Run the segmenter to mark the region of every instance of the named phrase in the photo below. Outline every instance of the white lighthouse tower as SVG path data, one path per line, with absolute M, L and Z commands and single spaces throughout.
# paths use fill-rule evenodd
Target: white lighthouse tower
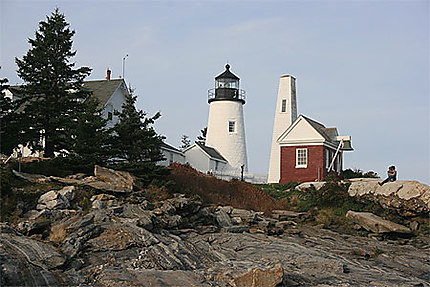
M 232 172 L 239 172 L 243 169 L 246 173 L 248 169 L 244 123 L 243 108 L 245 101 L 245 91 L 239 89 L 239 84 L 240 78 L 233 74 L 230 70 L 230 64 L 225 66 L 226 70 L 215 78 L 215 88 L 208 91 L 208 102 L 210 106 L 206 139 L 206 145 L 215 149 L 228 161 L 227 171 Z
M 285 75 L 280 78 L 274 122 L 272 138 L 272 145 L 271 149 L 269 170 L 268 179 L 268 183 L 279 183 L 280 177 L 280 147 L 278 141 L 278 139 L 281 135 L 297 118 L 296 90 L 295 79 L 293 76 Z

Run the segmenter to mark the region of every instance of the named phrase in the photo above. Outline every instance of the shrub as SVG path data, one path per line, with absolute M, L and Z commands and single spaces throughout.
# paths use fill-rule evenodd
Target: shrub
M 260 184 L 256 185 L 260 190 L 277 200 L 280 200 L 288 196 L 290 190 L 295 188 L 299 183 L 295 181 L 292 181 L 285 184 Z
M 262 211 L 269 213 L 275 209 L 279 209 L 279 204 L 267 194 L 263 192 L 256 186 L 252 184 L 235 180 L 228 182 L 199 172 L 188 165 L 173 164 L 171 174 L 169 178 L 174 184 L 168 188 L 171 193 L 185 193 L 189 195 L 199 195 L 204 203 L 209 204 L 230 205 L 236 208 L 250 209 L 256 211 Z

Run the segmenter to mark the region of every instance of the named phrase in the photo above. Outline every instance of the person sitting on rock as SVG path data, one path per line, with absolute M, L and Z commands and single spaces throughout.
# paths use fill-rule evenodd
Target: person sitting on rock
M 377 183 L 381 186 L 386 183 L 396 181 L 397 173 L 396 169 L 395 171 L 395 166 L 390 166 L 388 171 L 387 172 L 388 176 L 383 182 L 379 182 Z

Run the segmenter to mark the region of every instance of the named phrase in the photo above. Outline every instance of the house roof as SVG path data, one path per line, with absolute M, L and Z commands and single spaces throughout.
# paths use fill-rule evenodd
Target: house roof
M 164 142 L 161 144 L 161 148 L 162 148 L 174 151 L 178 153 L 183 154 L 183 152 L 176 148 Z
M 94 97 L 95 97 L 100 101 L 100 105 L 103 107 L 112 95 L 124 81 L 123 79 L 114 79 L 112 80 L 100 80 L 88 81 L 84 81 L 83 86 L 86 89 L 92 92 Z
M 123 79 L 114 79 L 112 80 L 98 80 L 84 81 L 83 84 L 84 89 L 88 90 L 92 92 L 92 96 L 96 97 L 100 101 L 99 105 L 102 109 L 106 103 L 115 91 L 124 83 L 125 88 L 125 83 Z M 7 89 L 15 96 L 19 97 L 23 95 L 23 90 L 22 86 L 11 86 Z M 23 106 L 19 108 L 22 110 L 24 108 Z
M 199 147 L 207 154 L 211 157 L 215 159 L 223 161 L 228 162 L 217 150 L 211 147 L 206 146 L 198 142 L 195 142 L 195 144 Z
M 327 128 L 322 124 L 316 121 L 302 115 L 299 115 L 302 117 L 322 136 L 328 141 L 333 143 L 336 142 L 337 129 L 335 128 Z
M 7 88 L 9 91 L 10 92 L 15 96 L 19 98 L 23 95 L 23 88 L 21 86 L 13 85 L 15 86 L 10 86 Z

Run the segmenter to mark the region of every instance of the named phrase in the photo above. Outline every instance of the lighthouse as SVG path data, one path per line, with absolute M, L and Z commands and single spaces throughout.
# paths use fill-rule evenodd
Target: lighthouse
M 205 145 L 216 149 L 228 162 L 226 168 L 226 172 L 231 172 L 236 173 L 242 170 L 247 172 L 248 168 L 246 146 L 243 107 L 245 103 L 245 91 L 239 89 L 239 84 L 240 78 L 230 71 L 230 65 L 227 64 L 223 73 L 215 77 L 215 87 L 208 91 L 209 114 L 208 121 L 208 125 Z
M 279 183 L 280 177 L 280 145 L 278 141 L 280 136 L 297 118 L 296 90 L 295 79 L 292 75 L 285 75 L 280 78 L 274 121 L 272 137 L 272 142 L 270 160 L 268 179 L 268 183 Z

